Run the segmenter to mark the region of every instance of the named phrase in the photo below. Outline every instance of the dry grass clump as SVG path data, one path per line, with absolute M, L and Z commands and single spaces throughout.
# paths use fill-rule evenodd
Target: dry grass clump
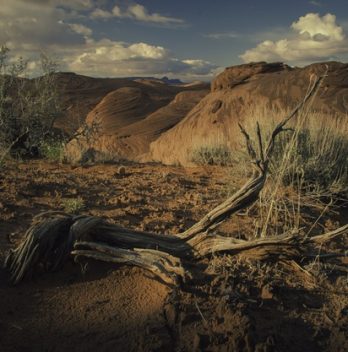
M 213 165 L 226 166 L 232 164 L 232 154 L 230 149 L 225 145 L 203 145 L 197 148 L 192 151 L 191 157 L 191 161 L 199 165 Z
M 252 214 L 255 219 L 254 237 L 263 237 L 267 234 L 281 234 L 287 231 L 303 228 L 304 233 L 308 234 L 318 229 L 326 215 L 335 210 L 338 204 L 348 201 L 348 118 L 321 111 L 313 111 L 310 102 L 308 107 L 300 112 L 297 117 L 290 125 L 288 131 L 278 136 L 271 161 L 269 178 L 257 204 L 252 208 Z M 217 134 L 213 135 L 207 140 L 196 141 L 193 148 L 192 161 L 198 164 L 211 164 L 231 166 L 231 184 L 232 192 L 239 185 L 239 181 L 244 179 L 250 175 L 252 169 L 248 157 L 244 152 L 244 142 L 241 138 L 240 148 L 230 148 L 236 139 L 235 132 L 231 131 L 222 136 Z M 256 122 L 260 123 L 263 141 L 267 141 L 272 131 L 282 116 L 287 115 L 288 111 L 277 108 L 270 108 L 266 106 L 250 107 L 250 111 L 246 115 L 250 116 L 243 124 L 250 133 L 252 140 L 257 140 L 256 131 Z M 255 145 L 255 149 L 261 148 Z
M 272 158 L 271 174 L 276 175 L 282 174 L 281 182 L 284 186 L 298 184 L 299 179 L 302 183 L 302 187 L 315 190 L 322 195 L 329 194 L 348 196 L 348 116 L 338 116 L 328 112 L 311 110 L 310 106 L 304 111 L 291 123 L 289 131 L 279 135 Z M 268 140 L 271 132 L 279 121 L 279 116 L 283 116 L 287 111 L 275 108 L 263 107 L 252 107 L 247 115 L 251 117 L 246 122 L 246 128 L 251 131 L 255 130 L 256 120 L 262 127 L 263 140 Z M 242 152 L 240 158 L 243 159 Z
M 320 221 L 327 214 L 334 210 L 337 204 L 348 201 L 348 124 L 345 117 L 332 116 L 320 111 L 305 110 L 301 112 L 287 133 L 282 134 L 278 138 L 271 162 L 269 180 L 261 194 L 257 207 L 258 220 L 254 235 L 264 237 L 268 233 L 283 233 L 290 230 L 303 228 L 306 235 L 320 226 Z M 254 111 L 254 122 L 258 121 L 263 129 L 263 139 L 267 140 L 277 121 L 273 116 L 285 114 L 277 111 L 269 113 L 265 110 Z M 270 114 L 274 118 L 269 118 Z
M 295 185 L 298 187 L 302 183 L 301 188 L 305 188 L 306 193 L 318 194 L 320 196 L 327 196 L 336 195 L 341 197 L 348 198 L 348 122 L 346 119 L 337 117 L 327 117 L 323 113 L 313 112 L 308 117 L 303 125 L 302 129 L 291 134 L 283 135 L 279 139 L 272 163 L 273 175 L 282 166 L 282 156 L 287 150 L 289 143 L 291 143 L 291 150 L 288 151 L 288 159 L 286 163 L 282 181 L 286 185 Z
M 190 153 L 190 161 L 198 165 L 210 165 L 229 166 L 233 164 L 233 156 L 232 149 L 230 145 L 228 136 L 226 134 L 217 132 L 212 132 L 211 135 L 204 138 L 202 137 L 197 137 L 193 138 L 192 145 L 192 149 Z
M 288 131 L 279 135 L 276 140 L 274 153 L 270 161 L 270 174 L 259 200 L 248 213 L 254 220 L 254 232 L 246 237 L 263 237 L 267 234 L 282 234 L 287 231 L 302 229 L 304 235 L 317 232 L 324 223 L 326 217 L 336 210 L 338 205 L 348 201 L 348 128 L 347 117 L 341 117 L 321 111 L 313 111 L 310 101 L 307 108 L 302 110 L 289 125 Z M 252 169 L 248 156 L 244 151 L 244 141 L 241 137 L 239 144 L 237 140 L 235 130 L 231 130 L 224 134 L 223 138 L 211 136 L 208 144 L 201 143 L 199 148 L 194 148 L 195 162 L 208 164 L 210 160 L 215 160 L 209 155 L 215 150 L 220 150 L 219 155 L 228 156 L 228 162 L 221 163 L 215 162 L 219 165 L 230 165 L 231 183 L 226 186 L 234 191 L 240 186 L 240 182 L 251 175 Z M 276 125 L 280 122 L 281 117 L 287 115 L 289 111 L 267 106 L 251 107 L 243 124 L 253 140 L 257 140 L 256 123 L 260 123 L 263 142 L 268 141 L 271 133 Z M 254 145 L 255 150 L 259 149 L 260 145 Z M 219 149 L 214 149 L 214 146 L 223 146 Z M 209 150 L 204 155 L 201 151 Z M 223 153 L 224 149 L 229 152 Z

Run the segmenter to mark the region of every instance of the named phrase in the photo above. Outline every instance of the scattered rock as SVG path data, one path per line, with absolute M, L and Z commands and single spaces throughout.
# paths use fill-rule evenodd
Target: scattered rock
M 126 174 L 126 170 L 124 166 L 120 166 L 117 171 L 117 174 L 121 176 L 124 176 Z
M 273 299 L 274 296 L 272 292 L 273 290 L 271 286 L 270 285 L 266 285 L 262 287 L 261 292 L 261 298 L 264 300 L 269 300 Z

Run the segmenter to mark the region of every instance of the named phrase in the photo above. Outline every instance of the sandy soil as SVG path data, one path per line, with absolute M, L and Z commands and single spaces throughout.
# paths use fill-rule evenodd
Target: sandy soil
M 0 351 L 254 351 L 348 351 L 348 311 L 347 258 L 340 259 L 337 267 L 328 267 L 315 260 L 300 267 L 290 261 L 267 262 L 253 261 L 226 255 L 205 260 L 192 270 L 197 273 L 193 280 L 175 288 L 170 288 L 155 280 L 148 273 L 137 268 L 117 267 L 95 262 L 68 263 L 61 272 L 37 275 L 32 282 L 25 282 L 15 287 L 9 285 L 6 271 L 0 270 Z M 0 261 L 21 236 L 35 214 L 48 210 L 63 209 L 67 199 L 83 198 L 84 207 L 81 212 L 107 217 L 112 221 L 125 226 L 157 232 L 175 233 L 191 225 L 225 197 L 230 188 L 229 170 L 214 167 L 189 169 L 154 165 L 125 164 L 125 175 L 118 174 L 119 165 L 100 165 L 74 168 L 68 165 L 57 165 L 36 161 L 21 163 L 12 163 L 0 172 Z M 237 216 L 224 227 L 224 231 L 243 238 L 243 229 L 251 225 L 252 220 Z M 339 247 L 347 248 L 348 240 L 342 239 L 330 245 L 332 250 Z M 340 222 L 347 223 L 347 216 L 341 214 Z

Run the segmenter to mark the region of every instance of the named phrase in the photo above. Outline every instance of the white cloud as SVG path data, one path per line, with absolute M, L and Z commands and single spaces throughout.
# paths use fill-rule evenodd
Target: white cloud
M 134 76 L 176 76 L 187 80 L 209 78 L 215 73 L 216 66 L 206 61 L 197 59 L 186 60 L 178 59 L 167 48 L 143 42 L 136 42 L 128 43 L 107 38 L 95 40 L 96 33 L 89 28 L 86 15 L 93 13 L 95 18 L 102 18 L 126 16 L 135 20 L 148 21 L 159 23 L 176 23 L 177 20 L 154 13 L 149 13 L 145 8 L 133 5 L 122 11 L 115 7 L 112 12 L 106 12 L 102 10 L 96 10 L 96 3 L 105 4 L 105 0 L 92 1 L 86 0 L 13 0 L 4 2 L 0 8 L 0 44 L 6 44 L 11 50 L 11 56 L 16 57 L 22 56 L 29 61 L 28 67 L 32 74 L 39 73 L 40 65 L 38 59 L 41 50 L 54 56 L 61 65 L 61 70 L 74 72 L 92 76 L 115 77 Z
M 69 24 L 69 26 L 75 33 L 80 34 L 86 36 L 90 36 L 92 34 L 92 30 L 88 27 L 84 25 L 80 24 L 72 23 L 73 24 Z
M 336 24 L 336 16 L 330 14 L 320 17 L 320 15 L 315 13 L 309 13 L 300 18 L 291 25 L 293 32 L 289 34 L 287 38 L 281 39 L 276 41 L 268 40 L 263 41 L 254 48 L 248 50 L 240 56 L 245 62 L 260 61 L 284 61 L 299 64 L 317 61 L 329 60 L 341 55 L 348 53 L 348 43 L 345 37 L 342 27 Z
M 112 15 L 116 17 L 121 17 L 123 16 L 121 10 L 119 6 L 114 6 L 114 8 L 112 10 Z M 127 17 L 126 15 L 125 17 Z
M 107 11 L 99 8 L 94 10 L 91 14 L 91 17 L 94 18 L 108 19 L 113 17 L 116 18 L 128 18 L 137 21 L 153 23 L 162 24 L 182 24 L 185 22 L 181 19 L 175 18 L 162 15 L 158 13 L 151 13 L 142 5 L 138 4 L 134 4 L 127 7 L 129 8 L 122 10 L 119 6 L 115 5 L 111 11 Z
M 322 17 L 321 18 L 318 14 L 310 13 L 302 17 L 300 17 L 298 21 L 293 23 L 291 27 L 296 31 L 300 33 L 305 35 L 309 34 L 310 38 L 314 40 L 317 35 L 325 36 L 328 40 L 333 41 L 340 41 L 344 40 L 344 34 L 342 28 L 336 24 L 336 16 L 329 14 Z
M 3 3 L 0 9 L 0 44 L 12 45 L 12 49 L 20 48 L 23 50 L 30 50 L 35 47 L 38 49 L 44 48 L 51 43 L 69 45 L 73 45 L 84 42 L 80 34 L 73 30 L 67 22 L 72 18 L 63 9 L 35 0 L 24 1 L 20 0 L 13 0 Z
M 173 75 L 186 79 L 206 78 L 211 77 L 214 73 L 216 66 L 204 60 L 180 60 L 172 56 L 168 50 L 160 46 L 156 46 L 144 43 L 136 43 L 130 44 L 122 42 L 117 42 L 107 39 L 103 39 L 99 41 L 91 40 L 87 42 L 83 49 L 71 51 L 67 50 L 64 56 L 66 65 L 69 70 L 83 74 L 98 76 L 111 77 L 144 76 L 156 76 Z
M 27 3 L 36 4 L 42 6 L 58 6 L 65 7 L 70 9 L 81 10 L 91 9 L 96 1 L 94 0 L 15 0 L 13 1 L 18 1 L 29 4 Z
M 129 6 L 127 11 L 125 15 L 135 19 L 146 22 L 165 23 L 183 23 L 183 20 L 175 18 L 163 16 L 157 13 L 149 14 L 147 10 L 144 6 L 138 4 L 134 4 L 136 5 Z M 113 12 L 115 14 L 114 9 Z
M 137 43 L 129 46 L 129 49 L 131 53 L 130 58 L 140 57 L 154 59 L 161 59 L 167 56 L 167 50 L 162 47 L 158 46 L 154 46 L 144 43 Z
M 113 13 L 99 8 L 98 8 L 94 10 L 93 10 L 90 15 L 91 18 L 100 19 L 108 19 L 113 17 Z

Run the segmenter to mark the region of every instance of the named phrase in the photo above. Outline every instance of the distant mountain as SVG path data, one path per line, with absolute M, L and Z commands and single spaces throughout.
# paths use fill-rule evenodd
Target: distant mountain
M 127 79 L 132 80 L 147 80 L 163 82 L 163 83 L 171 85 L 180 85 L 185 83 L 180 80 L 181 79 L 171 79 L 165 76 L 161 78 L 153 77 L 127 77 Z

